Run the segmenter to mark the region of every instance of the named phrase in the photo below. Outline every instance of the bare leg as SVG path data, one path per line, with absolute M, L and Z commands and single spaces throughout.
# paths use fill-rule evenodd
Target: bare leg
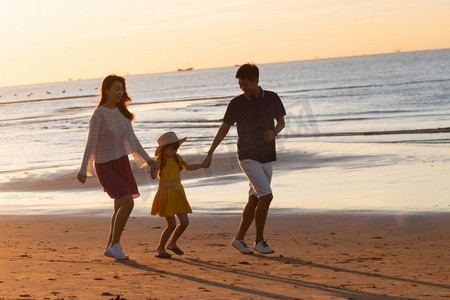
M 273 198 L 273 194 L 270 194 L 259 198 L 259 202 L 256 208 L 255 214 L 256 236 L 256 243 L 263 241 L 264 241 L 264 229 L 267 216 L 270 204 Z
M 110 229 L 108 237 L 108 240 L 107 247 L 111 246 L 113 244 L 111 244 L 113 236 L 115 221 L 116 223 L 116 217 L 120 206 L 119 202 L 115 199 L 114 200 L 114 210 L 113 214 L 111 218 Z
M 183 233 L 189 224 L 189 219 L 187 214 L 179 214 L 178 217 L 180 222 L 178 226 L 176 227 L 174 232 L 170 240 L 167 245 L 167 246 L 171 248 L 175 248 L 177 247 L 176 243 L 178 239 Z
M 115 219 L 112 221 L 113 225 L 113 229 L 112 236 L 111 245 L 113 245 L 120 242 L 121 235 L 134 206 L 134 201 L 131 195 L 129 195 L 115 200 L 115 204 L 117 200 L 117 202 L 119 207 L 116 213 L 115 210 Z
M 162 233 L 160 238 L 160 242 L 158 246 L 157 251 L 159 253 L 166 253 L 165 247 L 168 240 L 171 235 L 175 229 L 176 225 L 176 221 L 174 216 L 170 217 L 166 217 L 167 225 L 167 226 Z
M 242 214 L 241 221 L 236 238 L 238 240 L 243 240 L 255 216 L 255 210 L 258 206 L 259 200 L 256 196 L 252 195 L 250 195 L 247 203 L 244 209 Z

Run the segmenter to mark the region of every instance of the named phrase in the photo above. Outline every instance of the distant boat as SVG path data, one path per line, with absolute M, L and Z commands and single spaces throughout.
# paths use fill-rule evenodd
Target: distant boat
M 189 71 L 193 70 L 193 67 L 191 67 L 182 69 L 180 68 L 176 70 L 178 71 Z

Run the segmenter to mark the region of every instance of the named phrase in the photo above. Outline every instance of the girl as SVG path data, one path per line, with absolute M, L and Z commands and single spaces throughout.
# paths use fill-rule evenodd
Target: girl
M 156 257 L 163 258 L 170 258 L 171 254 L 167 253 L 165 249 L 167 244 L 167 248 L 179 256 L 185 254 L 176 244 L 178 239 L 188 226 L 189 222 L 188 213 L 193 213 L 185 195 L 184 189 L 180 181 L 180 170 L 185 169 L 190 171 L 202 168 L 202 164 L 189 164 L 185 162 L 181 156 L 177 154 L 178 147 L 188 138 L 179 139 L 174 132 L 167 132 L 158 139 L 158 147 L 155 152 L 156 160 L 159 164 L 159 186 L 152 205 L 151 214 L 166 218 L 167 226 L 164 230 L 161 235 Z M 179 225 L 176 227 L 176 222 L 175 215 L 177 215 L 179 220 Z M 152 178 L 156 178 L 155 174 Z
M 110 230 L 104 255 L 118 259 L 129 259 L 122 251 L 120 243 L 121 235 L 130 214 L 134 206 L 134 198 L 140 196 L 135 179 L 132 173 L 127 154 L 133 154 L 135 160 L 140 168 L 147 164 L 150 166 L 150 171 L 156 174 L 159 164 L 152 160 L 142 147 L 133 130 L 131 123 L 134 119 L 134 115 L 128 111 L 126 102 L 131 101 L 126 89 L 125 78 L 114 75 L 109 75 L 103 80 L 101 88 L 101 99 L 90 120 L 88 138 L 81 167 L 77 177 L 81 183 L 85 183 L 87 175 L 93 175 L 93 162 L 95 166 L 97 178 L 103 189 L 114 201 L 114 212 L 111 219 Z

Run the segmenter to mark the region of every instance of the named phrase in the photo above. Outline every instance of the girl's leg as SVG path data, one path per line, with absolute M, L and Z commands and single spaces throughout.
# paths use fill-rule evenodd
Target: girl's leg
M 111 243 L 109 244 L 113 245 L 120 242 L 121 235 L 134 206 L 134 201 L 131 195 L 130 195 L 114 200 L 119 204 L 114 208 L 118 207 L 117 212 L 115 210 L 115 218 L 116 219 L 112 220 L 113 226 Z
M 170 216 L 172 217 L 166 217 L 167 225 L 167 226 L 162 233 L 160 238 L 160 242 L 158 247 L 157 250 L 158 253 L 166 253 L 165 247 L 168 240 L 172 233 L 175 229 L 176 225 L 176 221 L 174 216 Z
M 176 243 L 178 239 L 182 234 L 185 230 L 189 224 L 189 219 L 187 214 L 180 214 L 176 215 L 178 216 L 180 222 L 179 224 L 176 228 L 167 246 L 171 248 L 177 248 L 177 247 Z

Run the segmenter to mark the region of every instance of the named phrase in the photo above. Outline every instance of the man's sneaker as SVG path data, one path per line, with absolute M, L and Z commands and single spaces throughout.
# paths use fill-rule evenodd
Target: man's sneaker
M 109 247 L 109 252 L 112 256 L 113 257 L 119 260 L 127 260 L 129 257 L 124 254 L 121 247 L 120 243 L 115 243 L 115 244 Z
M 109 247 L 107 247 L 106 249 L 105 247 L 104 256 L 110 257 L 113 257 L 110 252 L 109 249 Z
M 262 241 L 254 244 L 253 250 L 254 250 L 262 254 L 268 254 L 276 252 L 269 246 L 268 245 L 266 241 Z
M 234 239 L 231 244 L 234 247 L 243 254 L 253 254 L 253 251 L 247 247 L 247 246 L 244 241 L 245 240 L 240 240 Z

